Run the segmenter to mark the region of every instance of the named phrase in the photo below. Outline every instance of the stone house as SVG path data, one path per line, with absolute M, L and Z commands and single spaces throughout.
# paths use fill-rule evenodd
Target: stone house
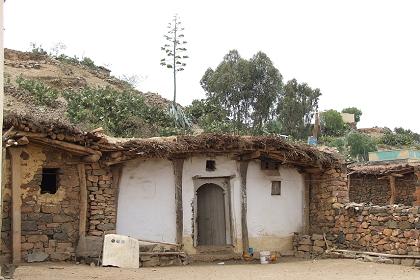
M 364 163 L 357 163 L 348 166 L 349 197 L 351 201 L 359 203 L 370 203 L 376 205 L 401 204 L 409 206 L 412 205 L 420 206 L 420 161 L 396 160 L 390 161 L 375 161 Z
M 125 234 L 146 241 L 175 244 L 177 249 L 193 256 L 216 253 L 241 256 L 252 251 L 269 250 L 284 254 L 292 250 L 294 232 L 308 233 L 333 227 L 334 221 L 330 217 L 334 209 L 348 202 L 346 173 L 340 158 L 335 154 L 304 145 L 293 144 L 279 137 L 254 137 L 223 135 L 184 136 L 148 139 L 114 139 L 95 132 L 83 132 L 73 127 L 49 121 L 8 115 L 5 121 L 6 157 L 3 167 L 6 180 L 3 184 L 2 256 L 11 258 L 14 262 L 38 260 L 74 260 L 78 244 L 90 237 L 100 238 L 107 233 Z

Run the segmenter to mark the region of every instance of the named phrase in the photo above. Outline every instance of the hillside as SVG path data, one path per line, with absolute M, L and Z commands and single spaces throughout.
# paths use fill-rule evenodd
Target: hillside
M 16 51 L 5 48 L 5 108 L 5 115 L 13 113 L 33 118 L 57 120 L 65 124 L 72 124 L 82 129 L 89 130 L 95 128 L 102 123 L 93 123 L 85 120 L 77 121 L 69 115 L 69 100 L 75 100 L 79 98 L 78 94 L 87 90 L 108 89 L 111 94 L 120 93 L 129 93 L 130 97 L 141 97 L 148 111 L 157 110 L 162 113 L 166 110 L 170 101 L 155 93 L 143 93 L 133 88 L 130 84 L 111 75 L 111 71 L 101 66 L 97 66 L 91 61 L 81 61 L 66 56 L 54 57 L 41 53 Z M 128 133 L 124 136 L 132 136 L 145 137 L 158 135 L 161 128 L 151 119 L 146 119 L 139 113 L 133 117 L 129 126 L 133 126 L 138 129 L 132 133 Z M 46 94 L 50 92 L 58 94 L 53 102 L 37 102 L 37 94 Z M 64 93 L 76 95 L 72 98 L 64 98 Z M 111 131 L 106 131 L 111 134 L 116 134 Z M 104 129 L 107 130 L 106 123 Z

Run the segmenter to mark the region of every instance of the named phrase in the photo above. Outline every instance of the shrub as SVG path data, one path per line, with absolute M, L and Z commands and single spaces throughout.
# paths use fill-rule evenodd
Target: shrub
M 88 87 L 76 92 L 68 91 L 63 94 L 68 103 L 68 108 L 67 112 L 71 120 L 76 123 L 80 123 L 87 122 L 102 127 L 113 136 L 124 137 L 144 136 L 137 134 L 141 128 L 136 126 L 137 120 L 140 119 L 150 126 L 158 128 L 169 128 L 173 126 L 173 121 L 164 110 L 157 107 L 152 107 L 145 104 L 144 99 L 140 94 L 129 91 L 117 91 L 109 87 L 103 88 L 88 88 Z
M 25 79 L 21 76 L 19 76 L 16 80 L 17 85 L 18 84 L 19 89 L 24 89 L 26 90 L 33 95 L 38 106 L 39 105 L 46 105 L 51 106 L 57 98 L 59 94 L 56 90 L 46 85 L 40 81 L 36 80 L 33 80 Z

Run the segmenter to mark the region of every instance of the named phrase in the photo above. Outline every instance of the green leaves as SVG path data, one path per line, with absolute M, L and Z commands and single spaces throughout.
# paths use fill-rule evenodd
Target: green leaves
M 43 105 L 52 106 L 54 102 L 58 97 L 59 95 L 58 91 L 50 87 L 42 82 L 37 80 L 24 79 L 21 75 L 15 80 L 18 85 L 19 89 L 23 89 L 28 91 L 35 99 L 36 105 Z
M 280 94 L 282 85 L 282 77 L 280 73 L 273 65 L 271 61 L 264 53 L 260 52 L 249 60 L 241 58 L 237 50 L 231 50 L 215 70 L 208 69 L 201 80 L 201 84 L 207 95 L 208 99 L 211 103 L 218 104 L 227 112 L 227 117 L 232 123 L 235 132 L 240 133 L 242 132 L 255 134 L 262 133 L 264 125 L 273 119 L 279 94 Z
M 102 126 L 107 132 L 114 136 L 123 137 L 146 136 L 138 132 L 144 126 L 155 127 L 155 132 L 160 127 L 168 127 L 172 126 L 172 121 L 168 114 L 162 109 L 155 107 L 151 107 L 145 104 L 144 99 L 141 95 L 135 92 L 127 91 L 117 91 L 109 87 L 103 88 L 91 88 L 87 87 L 78 91 L 68 91 L 63 94 L 68 104 L 68 108 L 67 112 L 71 120 L 76 123 L 87 123 L 96 126 Z
M 334 136 L 342 136 L 344 133 L 346 128 L 342 117 L 340 113 L 335 110 L 331 109 L 321 113 L 320 116 L 321 124 L 321 128 L 323 135 Z

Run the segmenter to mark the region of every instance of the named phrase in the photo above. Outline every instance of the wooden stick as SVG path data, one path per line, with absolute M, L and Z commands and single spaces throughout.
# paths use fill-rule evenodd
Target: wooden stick
M 343 250 L 337 249 L 332 249 L 331 252 L 348 253 L 357 254 L 361 254 L 375 256 L 393 258 L 407 258 L 420 259 L 420 255 L 398 255 L 383 253 L 370 252 L 362 251 Z

